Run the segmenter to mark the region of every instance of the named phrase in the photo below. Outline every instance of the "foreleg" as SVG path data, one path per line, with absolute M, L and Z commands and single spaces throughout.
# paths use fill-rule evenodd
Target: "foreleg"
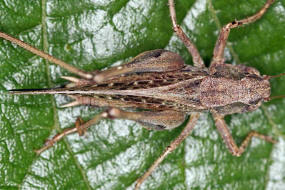
M 247 18 L 240 20 L 231 22 L 225 25 L 221 30 L 217 41 L 215 46 L 213 55 L 213 59 L 210 66 L 210 71 L 212 72 L 213 69 L 216 65 L 221 64 L 223 63 L 224 55 L 224 51 L 229 34 L 231 29 L 247 24 L 253 23 L 254 22 L 263 16 L 263 15 L 274 1 L 275 0 L 267 0 L 267 1 L 263 7 L 255 14 Z

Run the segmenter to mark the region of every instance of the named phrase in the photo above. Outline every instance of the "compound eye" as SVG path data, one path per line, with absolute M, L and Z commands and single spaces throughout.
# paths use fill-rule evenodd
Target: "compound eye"
M 259 105 L 261 103 L 262 99 L 260 98 L 257 99 L 249 102 L 250 105 L 254 106 L 255 105 Z
M 253 111 L 257 109 L 261 106 L 262 102 L 261 99 L 255 102 L 253 103 L 255 104 L 250 104 L 247 109 L 247 113 L 249 110 L 249 112 Z

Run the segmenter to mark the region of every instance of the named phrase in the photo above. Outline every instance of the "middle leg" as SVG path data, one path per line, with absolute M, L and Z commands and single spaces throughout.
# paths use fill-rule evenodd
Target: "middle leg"
M 152 173 L 166 157 L 169 154 L 177 148 L 181 143 L 192 131 L 199 117 L 199 113 L 193 113 L 190 118 L 186 126 L 177 138 L 173 141 L 171 143 L 169 146 L 167 146 L 163 153 L 157 159 L 152 165 L 145 173 L 145 174 L 138 179 L 135 188 L 135 190 L 138 190 L 143 182 L 145 181 L 147 177 L 149 177 Z
M 171 19 L 173 27 L 173 31 L 174 30 L 176 34 L 184 44 L 192 56 L 192 61 L 193 59 L 194 66 L 202 68 L 205 67 L 203 60 L 200 55 L 198 50 L 194 44 L 187 36 L 182 29 L 177 23 L 176 16 L 175 8 L 174 4 L 174 0 L 169 0 L 169 7 Z

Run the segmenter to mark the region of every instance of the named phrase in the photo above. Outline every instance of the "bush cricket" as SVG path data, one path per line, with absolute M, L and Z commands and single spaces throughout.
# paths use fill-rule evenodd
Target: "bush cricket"
M 252 23 L 261 17 L 275 0 L 268 0 L 262 8 L 255 14 L 245 19 L 234 21 L 225 25 L 221 30 L 215 46 L 210 67 L 206 68 L 202 59 L 196 47 L 186 35 L 177 23 L 174 4 L 174 0 L 169 0 L 169 10 L 174 31 L 192 56 L 194 66 L 186 65 L 180 55 L 170 51 L 159 49 L 143 52 L 125 64 L 100 71 L 86 72 L 70 65 L 21 41 L 1 32 L 0 37 L 12 42 L 33 53 L 57 65 L 78 76 L 79 77 L 67 76 L 61 77 L 71 82 L 62 88 L 44 89 L 21 89 L 11 90 L 10 93 L 15 95 L 26 94 L 61 94 L 69 96 L 73 101 L 61 107 L 71 107 L 81 105 L 86 105 L 107 108 L 103 112 L 86 122 L 78 117 L 74 128 L 69 128 L 56 135 L 41 148 L 35 151 L 39 154 L 52 146 L 66 135 L 73 133 L 84 135 L 89 127 L 101 119 L 108 118 L 114 119 L 119 118 L 137 121 L 147 128 L 155 130 L 169 130 L 177 127 L 185 121 L 187 115 L 191 115 L 187 125 L 181 133 L 165 150 L 141 178 L 137 179 L 136 190 L 140 186 L 162 161 L 170 153 L 191 133 L 199 117 L 199 113 L 208 111 L 212 113 L 217 128 L 231 154 L 235 156 L 241 156 L 253 137 L 257 137 L 269 142 L 276 143 L 272 138 L 254 131 L 250 132 L 241 145 L 237 146 L 223 118 L 227 115 L 235 113 L 242 113 L 256 110 L 263 102 L 271 100 L 269 79 L 283 75 L 269 76 L 261 75 L 257 69 L 241 65 L 224 64 L 224 51 L 230 30 L 243 25 Z

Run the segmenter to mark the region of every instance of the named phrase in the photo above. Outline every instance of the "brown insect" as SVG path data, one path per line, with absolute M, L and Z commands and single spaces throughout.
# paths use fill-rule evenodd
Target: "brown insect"
M 64 94 L 75 100 L 62 107 L 70 107 L 80 105 L 86 105 L 107 108 L 103 112 L 87 122 L 77 119 L 75 127 L 66 129 L 49 140 L 43 147 L 36 151 L 39 154 L 52 146 L 66 135 L 77 132 L 82 136 L 89 127 L 104 118 L 120 118 L 134 120 L 142 124 L 148 129 L 161 130 L 173 129 L 184 122 L 187 115 L 191 115 L 187 125 L 181 133 L 165 150 L 141 178 L 137 179 L 136 190 L 164 159 L 170 153 L 191 133 L 199 117 L 199 113 L 208 111 L 212 113 L 217 128 L 231 154 L 235 156 L 240 156 L 248 145 L 252 137 L 257 137 L 269 142 L 276 143 L 272 138 L 254 131 L 250 132 L 241 145 L 237 146 L 223 118 L 228 114 L 249 112 L 257 109 L 263 102 L 271 99 L 269 79 L 277 76 L 263 76 L 254 68 L 241 65 L 236 66 L 224 63 L 224 50 L 231 29 L 254 22 L 264 14 L 274 0 L 267 0 L 266 4 L 255 14 L 247 18 L 229 23 L 222 28 L 215 46 L 210 68 L 206 68 L 197 49 L 176 22 L 176 16 L 173 0 L 169 0 L 169 8 L 174 31 L 187 48 L 193 59 L 194 66 L 186 65 L 180 55 L 172 52 L 160 49 L 149 51 L 142 53 L 124 65 L 113 67 L 103 71 L 86 72 L 72 66 L 21 41 L 1 32 L 0 37 L 12 42 L 41 57 L 46 59 L 79 76 L 79 78 L 68 76 L 61 77 L 71 82 L 62 88 L 47 89 L 11 90 L 11 94 Z

